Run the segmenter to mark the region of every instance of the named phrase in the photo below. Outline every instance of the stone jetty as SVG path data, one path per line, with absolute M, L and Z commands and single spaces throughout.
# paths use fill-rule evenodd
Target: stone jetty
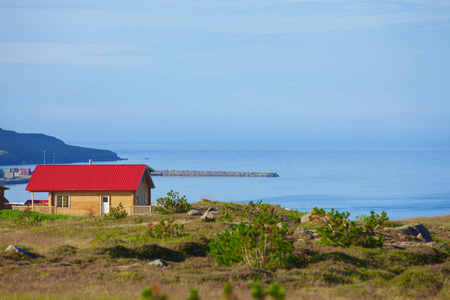
M 261 172 L 244 172 L 222 171 L 198 171 L 176 170 L 156 170 L 150 174 L 153 176 L 178 176 L 201 177 L 279 177 L 279 175 L 275 173 Z

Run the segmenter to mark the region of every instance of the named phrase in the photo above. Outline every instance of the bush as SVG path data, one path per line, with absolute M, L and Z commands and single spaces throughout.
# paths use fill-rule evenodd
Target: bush
M 294 250 L 293 242 L 286 238 L 287 230 L 284 226 L 281 228 L 275 225 L 275 221 L 262 214 L 256 218 L 254 224 L 247 224 L 243 222 L 233 227 L 231 232 L 226 230 L 216 239 L 211 239 L 209 245 L 210 245 L 211 257 L 216 257 L 218 261 L 219 265 L 229 266 L 235 263 L 243 262 L 250 266 L 259 267 L 265 269 L 281 269 L 291 267 L 294 261 L 292 253 Z
M 171 191 L 167 193 L 167 197 L 157 199 L 157 205 L 160 207 L 156 207 L 156 210 L 162 214 L 169 214 L 185 212 L 189 210 L 190 206 L 189 202 L 188 204 L 185 194 L 184 196 L 180 198 L 177 193 L 175 193 L 172 189 Z
M 285 297 L 286 292 L 285 291 L 280 285 L 272 282 L 266 291 L 264 291 L 260 283 L 256 282 L 252 284 L 252 289 L 251 293 L 253 298 L 255 299 L 262 300 L 266 299 L 266 295 L 270 296 L 270 299 L 279 300 L 283 300 Z
M 160 239 L 164 239 L 184 236 L 184 224 L 179 225 L 173 222 L 175 221 L 168 218 L 165 218 L 159 222 L 160 223 L 155 226 L 153 226 L 149 221 L 148 227 L 147 234 L 154 238 Z
M 231 203 L 225 203 L 222 207 L 222 216 L 224 220 L 231 222 L 236 218 L 241 221 L 253 221 L 257 218 L 263 218 L 265 223 L 273 222 L 276 224 L 282 221 L 282 217 L 277 214 L 277 212 L 273 206 L 268 204 L 263 204 L 261 199 L 255 203 L 251 200 L 247 205 L 243 207 L 239 205 Z
M 118 206 L 119 207 L 111 207 L 109 213 L 107 213 L 103 216 L 107 219 L 114 220 L 122 219 L 127 217 L 127 213 L 124 209 L 123 205 L 120 202 Z
M 348 247 L 353 245 L 368 248 L 382 247 L 385 239 L 384 235 L 380 235 L 378 239 L 375 236 L 375 229 L 382 225 L 388 219 L 385 212 L 383 210 L 381 217 L 373 211 L 371 211 L 371 215 L 362 218 L 365 222 L 363 227 L 357 226 L 355 221 L 348 220 L 350 213 L 346 212 L 340 213 L 332 208 L 330 212 L 315 207 L 310 218 L 316 220 L 323 222 L 323 225 L 317 228 L 320 239 L 318 243 L 327 246 L 335 246 Z
M 200 296 L 199 298 L 197 289 L 193 288 L 192 288 L 188 297 L 187 300 L 200 300 Z

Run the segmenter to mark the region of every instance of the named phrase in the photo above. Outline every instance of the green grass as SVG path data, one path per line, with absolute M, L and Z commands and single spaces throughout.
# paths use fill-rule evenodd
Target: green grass
M 21 219 L 21 217 L 23 217 L 25 213 L 24 211 L 16 210 L 0 210 L 0 221 L 7 221 L 11 222 L 20 223 Z M 69 219 L 72 217 L 65 215 L 53 215 L 35 212 L 30 212 L 30 216 L 37 217 L 40 221 L 44 221 L 65 220 Z

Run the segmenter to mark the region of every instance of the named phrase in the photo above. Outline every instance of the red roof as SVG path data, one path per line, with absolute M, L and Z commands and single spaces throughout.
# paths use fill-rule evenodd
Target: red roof
M 122 165 L 119 164 L 115 165 L 37 165 L 25 190 L 34 192 L 43 191 L 68 191 L 105 190 L 114 191 L 125 190 L 129 191 L 138 189 L 141 180 L 146 171 L 150 174 L 150 172 L 155 171 L 146 165 Z

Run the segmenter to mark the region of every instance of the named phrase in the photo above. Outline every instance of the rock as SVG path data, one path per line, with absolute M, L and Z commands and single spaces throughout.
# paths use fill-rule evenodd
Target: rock
M 305 239 L 314 239 L 314 237 L 308 229 L 304 228 L 297 228 L 293 234 L 294 239 L 295 238 Z
M 390 229 L 406 235 L 411 235 L 423 240 L 427 242 L 432 242 L 433 240 L 428 230 L 423 224 L 419 223 L 415 224 L 412 224 L 399 227 L 393 227 L 387 228 L 385 229 Z
M 199 218 L 203 221 L 208 222 L 214 222 L 215 220 L 213 213 L 210 210 L 213 208 L 211 207 Z
M 197 210 L 191 210 L 186 214 L 191 215 L 202 215 L 202 212 L 201 212 Z
M 304 215 L 301 217 L 301 223 L 307 223 L 311 222 L 310 218 L 309 218 L 311 215 L 311 213 L 308 213 Z
M 213 207 L 209 207 L 207 211 L 218 211 Z
M 9 245 L 5 250 L 5 252 L 14 254 L 25 255 L 34 258 L 38 256 L 34 254 L 29 252 L 26 250 L 13 245 Z
M 280 221 L 277 225 L 278 228 L 282 229 L 283 227 L 283 223 L 281 222 Z
M 150 265 L 158 267 L 166 267 L 167 265 L 167 263 L 166 263 L 160 259 L 155 259 L 157 260 L 154 260 L 148 264 Z
M 429 242 L 425 244 L 425 246 L 432 247 L 432 248 L 436 248 L 442 251 L 446 251 L 448 249 L 448 245 L 445 243 L 444 243 Z

